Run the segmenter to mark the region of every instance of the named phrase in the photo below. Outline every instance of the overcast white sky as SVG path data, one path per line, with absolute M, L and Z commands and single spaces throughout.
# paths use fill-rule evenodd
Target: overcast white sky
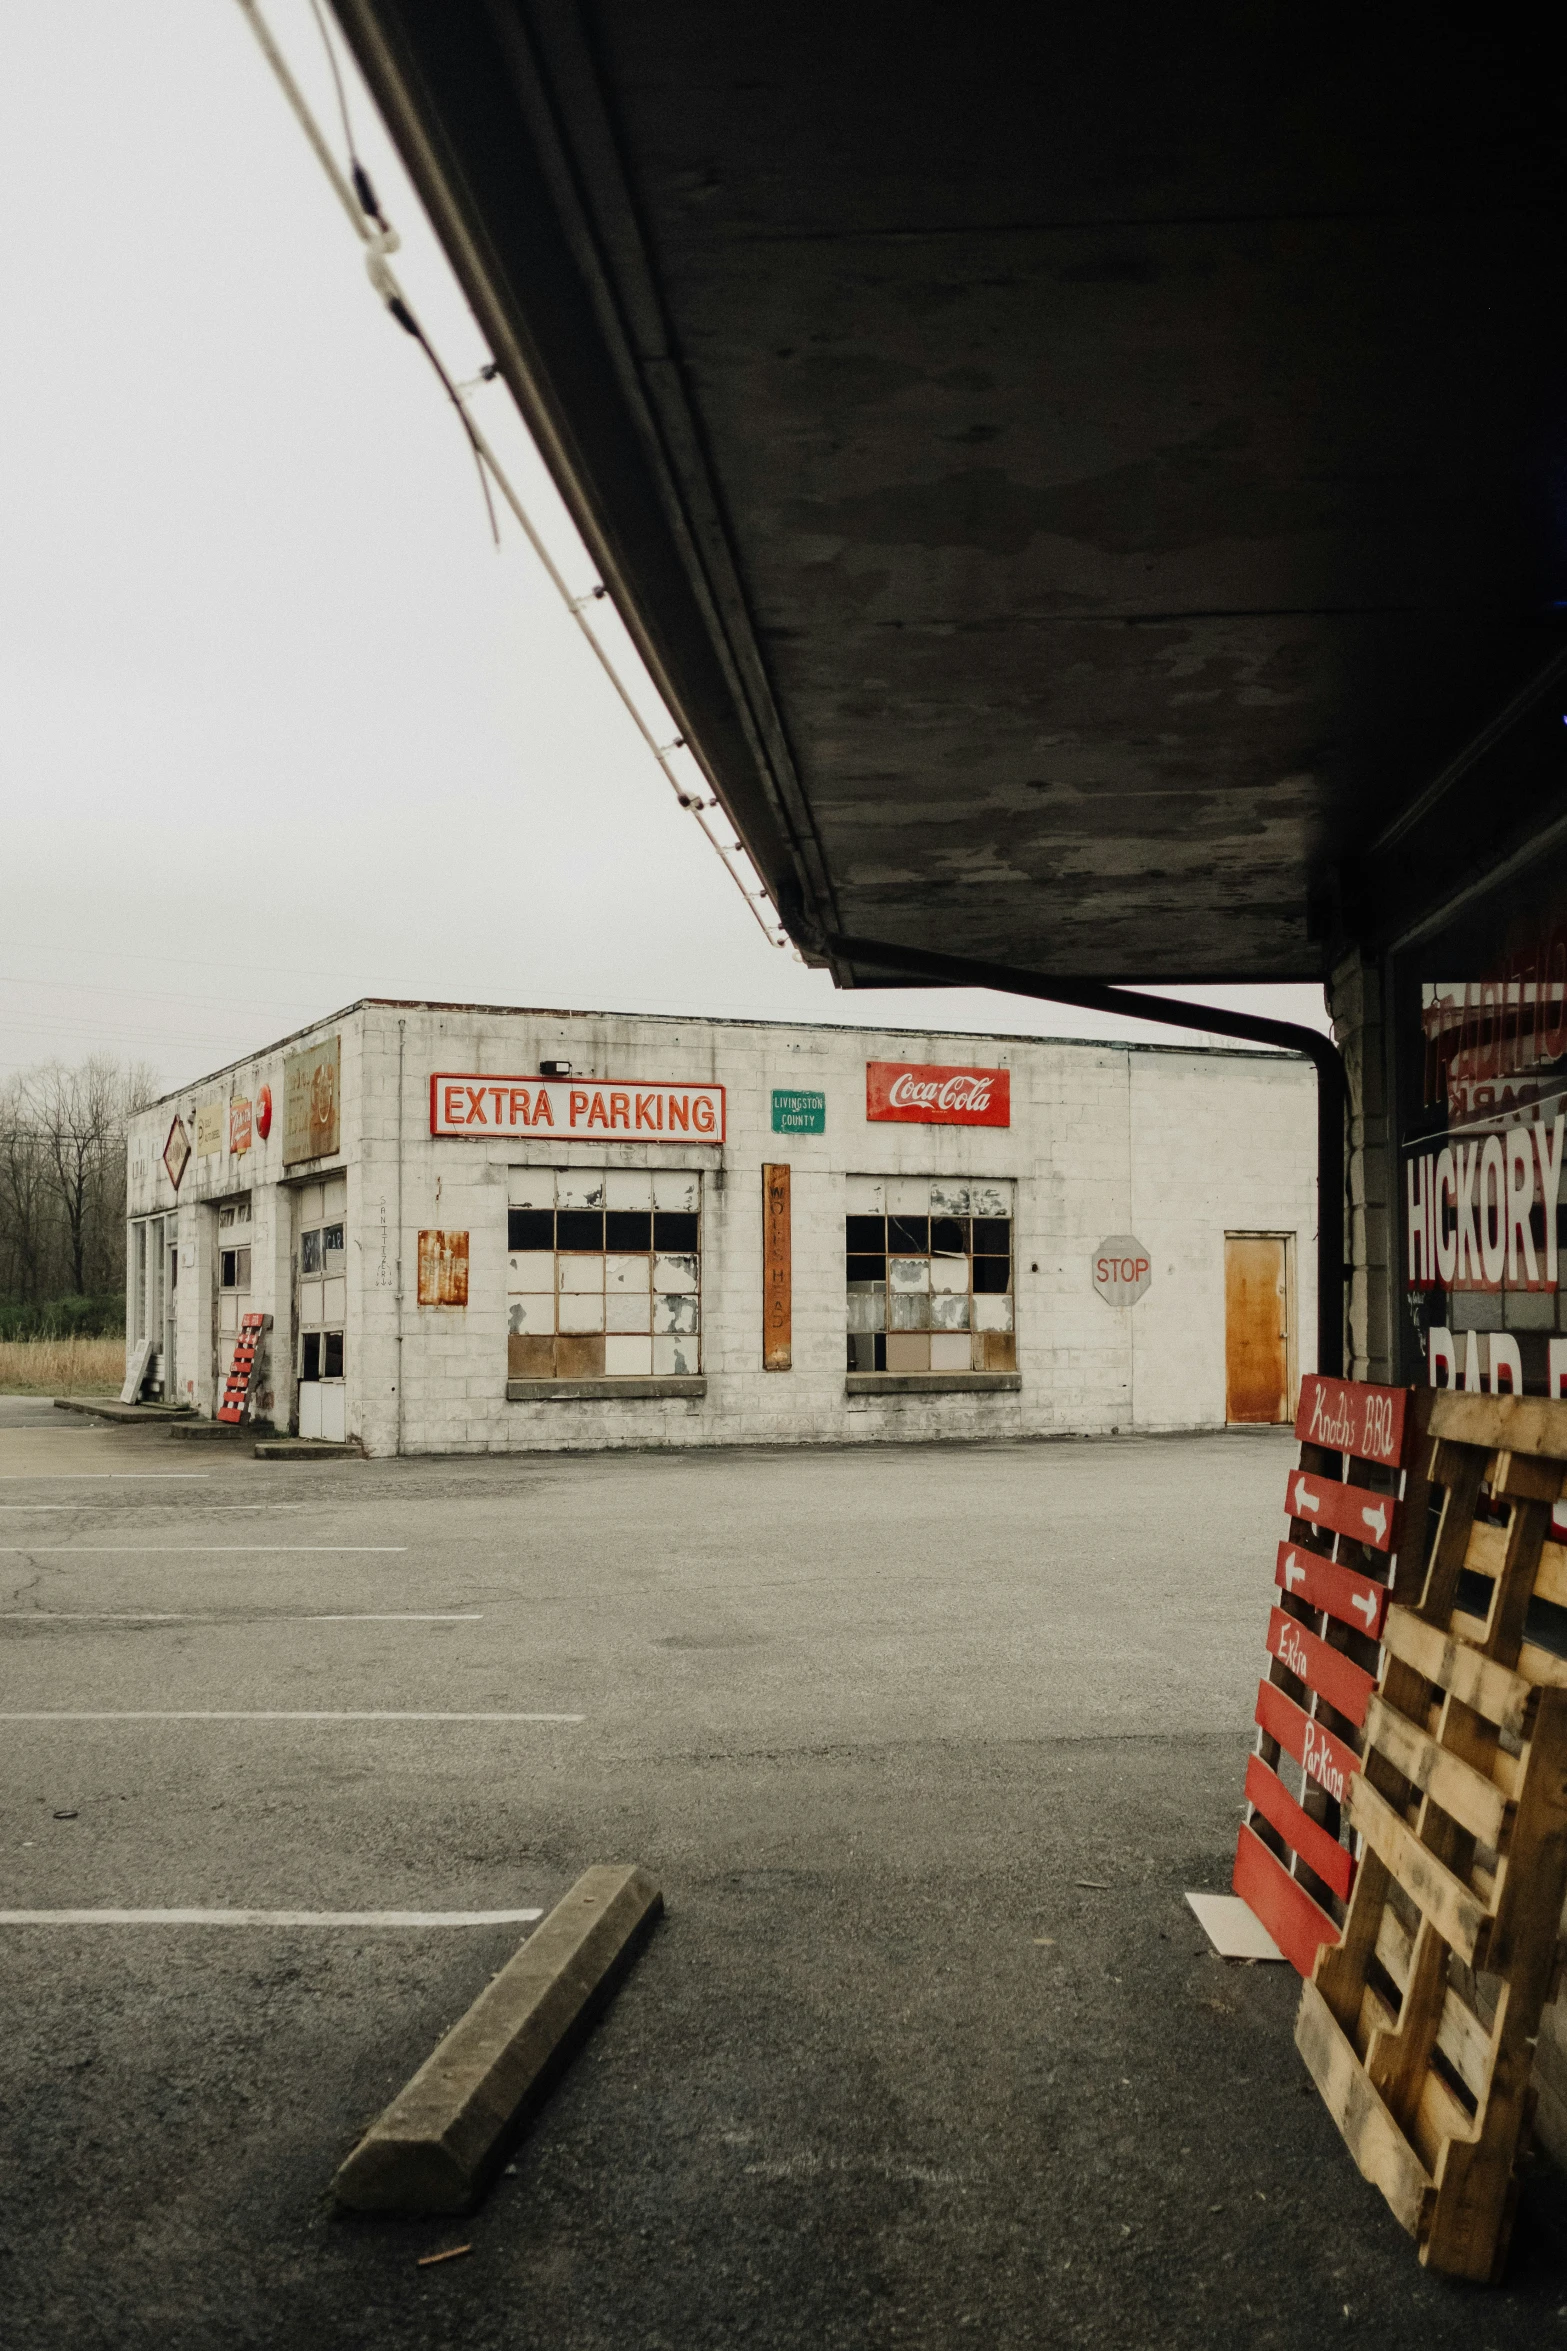
M 57 0 L 6 12 L 0 89 L 0 813 L 0 1071 L 102 1048 L 148 1060 L 172 1086 L 368 992 L 490 1002 L 1155 1038 L 1176 1034 L 975 992 L 843 992 L 767 943 L 643 747 L 514 527 L 492 549 L 467 446 L 424 360 L 371 296 L 358 249 L 233 0 Z M 365 96 L 349 81 L 360 145 L 405 248 L 397 263 L 411 300 L 455 374 L 470 377 L 487 354 Z M 575 586 L 593 575 L 500 386 L 481 392 L 483 420 Z M 307 0 L 268 0 L 267 17 L 328 127 L 335 119 Z M 1179 990 L 1325 1026 L 1318 988 Z

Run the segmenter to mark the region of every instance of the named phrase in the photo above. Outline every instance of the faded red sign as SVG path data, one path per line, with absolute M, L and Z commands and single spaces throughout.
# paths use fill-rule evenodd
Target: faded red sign
M 882 1062 L 867 1063 L 867 1119 L 871 1121 L 1002 1127 L 1010 1126 L 1010 1071 L 1003 1069 Z
M 722 1143 L 725 1138 L 725 1088 L 705 1083 L 598 1081 L 541 1081 L 535 1078 L 440 1072 L 430 1078 L 430 1130 L 433 1135 L 503 1137 L 526 1134 L 636 1140 L 657 1144 Z
M 1294 1432 L 1300 1439 L 1368 1461 L 1397 1466 L 1402 1458 L 1405 1418 L 1409 1391 L 1312 1373 L 1303 1376 Z

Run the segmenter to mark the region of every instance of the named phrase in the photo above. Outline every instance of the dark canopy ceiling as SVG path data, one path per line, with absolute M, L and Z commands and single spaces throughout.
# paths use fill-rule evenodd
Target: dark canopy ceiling
M 341 17 L 509 380 L 670 702 L 802 943 L 854 934 L 1070 976 L 1314 977 L 1341 939 L 1466 863 L 1464 746 L 1567 644 L 1563 288 L 1566 171 L 1560 51 L 1524 50 L 1513 18 L 1269 6 L 993 6 L 851 0 L 765 8 L 708 0 L 336 0 Z M 1422 792 L 1434 798 L 1448 854 L 1373 844 Z

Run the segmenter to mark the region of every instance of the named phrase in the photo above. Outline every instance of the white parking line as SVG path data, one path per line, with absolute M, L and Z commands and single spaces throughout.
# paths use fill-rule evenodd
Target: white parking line
M 0 1925 L 188 1925 L 395 1928 L 441 1928 L 532 1923 L 544 1916 L 541 1908 L 488 1911 L 384 1911 L 348 1912 L 285 1910 L 181 1908 L 156 1909 L 0 1910 Z
M 134 1479 L 185 1482 L 208 1480 L 214 1473 L 207 1472 L 181 1473 L 167 1472 L 69 1473 L 37 1471 L 29 1473 L 0 1473 L 0 1482 L 93 1482 Z
M 142 1611 L 99 1612 L 69 1612 L 32 1610 L 0 1612 L 0 1622 L 100 1622 L 151 1623 L 206 1622 L 217 1624 L 259 1621 L 268 1623 L 305 1622 L 345 1623 L 350 1622 L 482 1622 L 482 1613 L 440 1612 L 347 1612 L 328 1614 L 296 1611 L 276 1612 L 257 1618 L 250 1616 L 238 1619 L 213 1612 L 164 1612 Z
M 121 1545 L 28 1546 L 0 1546 L 0 1556 L 107 1555 L 168 1556 L 341 1555 L 384 1555 L 406 1553 L 407 1545 L 309 1545 L 289 1546 L 163 1545 L 137 1546 Z
M 378 1710 L 64 1710 L 34 1711 L 0 1710 L 0 1722 L 28 1723 L 226 1721 L 283 1721 L 336 1722 L 345 1721 L 581 1724 L 587 1717 L 576 1713 Z

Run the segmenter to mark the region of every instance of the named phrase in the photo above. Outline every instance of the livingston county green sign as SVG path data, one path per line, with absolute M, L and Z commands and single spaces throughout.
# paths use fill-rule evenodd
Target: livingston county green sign
M 819 1135 L 825 1132 L 826 1093 L 819 1091 L 792 1091 L 775 1089 L 772 1093 L 771 1127 L 774 1133 Z

